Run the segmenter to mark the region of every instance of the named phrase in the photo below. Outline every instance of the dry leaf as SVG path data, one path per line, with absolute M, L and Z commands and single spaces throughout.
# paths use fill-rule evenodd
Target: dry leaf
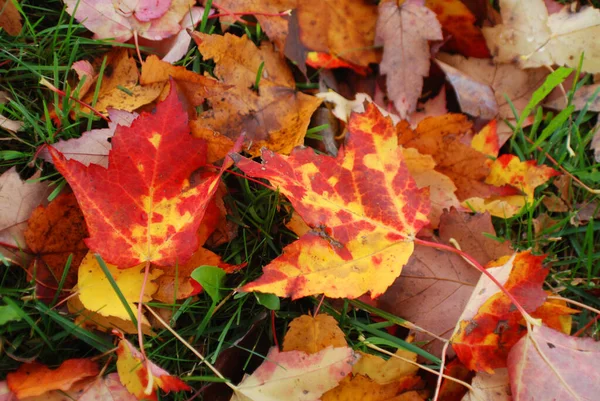
M 344 334 L 339 327 L 337 322 L 332 316 L 325 314 L 319 314 L 314 317 L 307 315 L 303 315 L 295 319 L 289 324 L 289 328 L 285 336 L 283 346 L 283 351 L 301 351 L 309 354 L 313 354 L 331 346 L 335 348 L 348 346 Z
M 503 24 L 482 29 L 494 59 L 501 63 L 507 63 L 515 60 L 524 68 L 532 68 L 544 66 L 563 65 L 578 69 L 581 54 L 585 52 L 582 68 L 584 72 L 596 73 L 600 72 L 600 59 L 598 55 L 598 45 L 595 39 L 600 33 L 600 10 L 590 6 L 583 6 L 579 11 L 574 12 L 568 7 L 557 13 L 549 15 L 543 0 L 500 0 L 500 8 Z
M 264 42 L 259 49 L 245 36 L 239 37 L 228 34 L 224 36 L 203 34 L 195 32 L 194 37 L 203 56 L 214 60 L 216 64 L 214 73 L 225 84 L 234 86 L 230 89 L 208 98 L 212 109 L 200 114 L 197 119 L 190 122 L 192 133 L 195 137 L 208 140 L 210 161 L 218 160 L 227 154 L 235 141 L 244 131 L 246 135 L 244 149 L 253 155 L 258 155 L 262 147 L 287 155 L 296 145 L 301 145 L 312 114 L 321 102 L 319 99 L 296 91 L 294 78 L 284 58 L 272 49 L 270 44 Z M 257 72 L 262 64 L 264 66 L 258 89 L 253 90 L 256 80 Z
M 473 379 L 471 384 L 472 390 L 463 397 L 462 401 L 511 401 L 513 400 L 511 392 L 508 373 L 508 369 L 502 368 L 495 370 L 494 374 L 490 374 L 485 372 L 478 372 Z
M 423 88 L 423 78 L 429 75 L 430 61 L 429 40 L 442 40 L 442 34 L 440 25 L 434 13 L 423 5 L 423 1 L 415 0 L 409 0 L 399 7 L 394 0 L 380 3 L 375 43 L 384 46 L 383 56 L 380 66 L 380 72 L 387 75 L 387 93 L 392 100 L 401 117 L 405 118 L 416 109 L 417 102 Z
M 0 0 L 0 28 L 12 36 L 16 36 L 20 34 L 22 27 L 21 16 L 17 8 L 13 2 L 14 0 Z M 0 117 L 0 126 L 3 126 L 1 121 L 2 117 Z

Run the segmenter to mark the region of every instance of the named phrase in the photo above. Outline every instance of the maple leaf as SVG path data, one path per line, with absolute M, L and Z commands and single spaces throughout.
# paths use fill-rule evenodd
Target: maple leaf
M 338 382 L 348 375 L 357 358 L 352 350 L 348 347 L 329 347 L 310 355 L 300 351 L 279 352 L 276 348 L 272 348 L 261 366 L 251 375 L 244 378 L 234 391 L 232 401 L 261 401 L 272 400 L 309 401 L 319 399 L 323 393 L 336 386 Z
M 565 400 L 591 400 L 596 399 L 600 391 L 599 361 L 600 351 L 600 343 L 590 338 L 582 338 L 572 337 L 543 326 L 533 326 L 529 332 L 513 347 L 508 356 L 508 367 L 510 379 L 512 396 L 515 401 L 556 399 Z
M 477 197 L 466 199 L 463 203 L 472 209 L 478 211 L 489 211 L 492 215 L 505 218 L 511 217 L 518 213 L 525 205 L 530 204 L 534 201 L 534 196 L 535 188 L 545 183 L 552 177 L 559 175 L 559 172 L 545 165 L 539 165 L 533 160 L 523 162 L 515 155 L 506 154 L 499 157 L 490 164 L 490 173 L 484 182 L 499 187 L 508 185 L 522 192 L 524 195 L 492 196 L 484 199 Z
M 491 373 L 497 368 L 506 367 L 506 358 L 511 348 L 526 332 L 520 312 L 516 310 L 507 296 L 497 288 L 487 276 L 482 275 L 460 319 L 457 330 L 450 341 L 459 358 L 469 369 Z M 545 303 L 547 295 L 541 288 L 549 270 L 541 265 L 546 256 L 533 256 L 529 250 L 515 254 L 510 258 L 504 257 L 488 265 L 488 270 L 522 306 L 527 313 L 536 311 Z M 563 312 L 567 314 L 575 312 L 567 309 Z
M 38 180 L 42 173 L 38 172 L 32 177 L 32 181 L 22 181 L 15 167 L 11 167 L 0 176 L 0 254 L 8 260 L 22 266 L 28 266 L 32 256 L 20 251 L 26 247 L 24 233 L 27 226 L 27 221 L 35 208 L 46 203 L 50 190 L 47 184 Z
M 12 36 L 18 36 L 22 29 L 21 15 L 12 0 L 0 0 L 0 28 L 7 33 Z
M 45 207 L 40 205 L 32 212 L 27 224 L 27 228 L 24 233 L 26 243 L 35 258 L 30 264 L 29 269 L 30 274 L 36 273 L 37 296 L 48 301 L 52 300 L 56 293 L 56 289 L 61 281 L 63 290 L 69 290 L 76 284 L 79 265 L 88 251 L 84 241 L 88 234 L 84 218 L 73 193 L 66 193 L 58 196 Z M 64 270 L 70 256 L 71 258 L 69 272 L 64 277 Z
M 319 314 L 315 316 L 303 315 L 292 320 L 284 338 L 283 351 L 301 351 L 309 354 L 313 354 L 329 347 L 346 347 L 347 343 L 345 339 L 345 335 L 339 327 L 337 322 L 332 316 L 325 314 Z
M 378 63 L 380 59 L 379 51 L 373 47 L 377 17 L 377 7 L 372 3 L 365 0 L 305 0 L 298 1 L 296 11 L 298 20 L 300 41 L 309 50 L 328 53 L 343 59 L 356 65 L 365 67 L 372 63 Z
M 55 165 L 72 187 L 86 219 L 90 236 L 85 242 L 91 250 L 101 254 L 106 261 L 121 268 L 131 267 L 143 262 L 151 262 L 161 266 L 170 266 L 187 261 L 198 247 L 196 234 L 207 205 L 217 188 L 222 170 L 192 189 L 188 179 L 192 172 L 205 164 L 206 146 L 204 141 L 195 139 L 188 135 L 187 114 L 178 100 L 173 86 L 169 96 L 159 104 L 153 114 L 143 113 L 128 127 L 119 126 L 113 138 L 108 168 L 92 165 L 87 167 L 74 160 L 67 161 L 59 151 L 49 147 Z
M 276 14 L 291 10 L 297 7 L 297 0 L 221 0 L 218 4 L 221 9 L 236 13 L 245 13 L 256 14 L 254 16 L 271 41 L 275 43 L 281 53 L 284 49 L 288 32 L 288 20 L 285 16 L 265 15 L 263 14 Z M 225 32 L 235 21 L 235 17 L 231 16 L 223 15 L 219 17 L 221 24 L 222 31 Z M 208 3 L 204 0 L 204 4 Z
M 110 0 L 89 0 L 85 1 L 73 0 L 66 0 L 67 12 L 74 17 L 94 34 L 95 39 L 105 39 L 112 38 L 120 42 L 125 42 L 135 35 L 152 40 L 160 40 L 178 33 L 182 29 L 180 23 L 190 7 L 194 5 L 196 1 L 186 0 L 145 0 L 134 2 L 114 2 Z
M 20 366 L 18 370 L 7 374 L 7 384 L 10 391 L 14 393 L 18 399 L 40 395 L 52 390 L 69 390 L 73 384 L 83 379 L 90 377 L 95 377 L 99 372 L 96 362 L 88 359 L 70 359 L 63 362 L 58 368 L 53 370 L 39 363 L 27 363 Z
M 240 37 L 228 34 L 223 36 L 202 34 L 195 31 L 193 37 L 204 57 L 213 59 L 217 63 L 213 73 L 225 84 L 234 86 L 230 89 L 207 98 L 213 108 L 204 112 L 190 123 L 192 133 L 195 137 L 207 140 L 211 157 L 215 160 L 224 157 L 242 132 L 248 133 L 245 142 L 248 146 L 245 150 L 254 155 L 260 154 L 261 147 L 266 147 L 279 153 L 288 154 L 296 145 L 301 145 L 312 114 L 322 101 L 317 98 L 295 91 L 295 80 L 284 58 L 273 50 L 270 44 L 264 43 L 258 49 L 246 36 Z M 253 90 L 257 77 L 257 72 L 263 64 L 262 74 L 257 91 Z
M 539 88 L 548 74 L 548 70 L 543 68 L 523 70 L 514 64 L 496 64 L 486 60 L 471 58 L 465 58 L 459 55 L 452 55 L 440 53 L 436 59 L 455 69 L 446 68 L 441 64 L 451 85 L 455 88 L 462 111 L 476 117 L 498 118 L 498 133 L 501 145 L 511 136 L 513 131 L 504 121 L 506 119 L 515 126 L 516 122 L 512 107 L 520 114 L 529 102 L 535 90 Z M 486 89 L 481 85 L 487 85 L 491 90 L 492 94 Z M 497 116 L 490 115 L 497 108 Z M 490 112 L 483 113 L 486 109 Z M 510 104 L 506 98 L 510 99 Z
M 409 0 L 399 7 L 394 0 L 380 3 L 375 44 L 384 46 L 383 56 L 380 65 L 380 73 L 386 75 L 387 91 L 401 117 L 405 118 L 416 109 L 417 102 L 423 88 L 423 78 L 429 74 L 430 63 L 429 47 L 428 40 L 442 40 L 442 33 L 440 25 L 434 13 L 425 7 L 422 0 Z
M 347 68 L 351 69 L 361 76 L 366 76 L 370 72 L 369 68 L 353 64 L 333 55 L 327 53 L 317 52 L 308 52 L 306 59 L 306 64 L 316 69 L 322 69 Z
M 108 157 L 111 147 L 110 138 L 112 138 L 118 126 L 124 126 L 129 127 L 133 121 L 138 117 L 138 113 L 130 113 L 122 110 L 108 109 L 107 111 L 110 121 L 107 128 L 95 129 L 83 133 L 81 137 L 67 140 L 62 140 L 51 145 L 63 154 L 68 159 L 76 160 L 87 166 L 91 164 L 96 164 L 106 168 L 108 164 Z M 48 149 L 44 147 L 39 154 L 40 158 L 49 162 L 53 161 Z
M 444 49 L 458 52 L 467 57 L 488 58 L 490 54 L 481 30 L 474 25 L 476 19 L 467 6 L 459 0 L 425 0 L 425 5 L 435 13 L 444 31 L 450 35 L 449 39 L 444 45 Z
M 458 379 L 464 382 L 471 383 L 472 379 L 474 378 L 475 374 L 469 370 L 456 358 L 445 365 L 444 369 L 444 373 L 447 377 L 444 378 L 441 385 L 439 393 L 439 399 L 446 401 L 462 401 L 468 389 L 459 382 L 449 379 L 448 377 Z
M 130 317 L 120 298 L 113 288 L 93 253 L 89 252 L 79 266 L 78 284 L 79 294 L 79 299 L 86 309 L 107 317 L 115 317 L 125 320 L 130 320 Z M 113 279 L 117 284 L 124 298 L 129 304 L 130 310 L 135 310 L 134 302 L 139 302 L 140 294 L 144 281 L 143 264 L 126 269 L 120 269 L 116 266 L 110 264 L 106 265 Z M 149 274 L 144 293 L 144 302 L 149 301 L 158 287 L 153 281 L 163 273 L 159 270 L 154 270 Z M 148 321 L 143 317 L 143 323 L 149 325 Z
M 581 69 L 586 72 L 595 73 L 600 72 L 600 60 L 596 54 L 597 44 L 594 39 L 600 32 L 600 11 L 591 6 L 584 6 L 577 12 L 573 12 L 567 6 L 557 13 L 549 15 L 543 0 L 533 0 L 525 2 L 518 0 L 500 0 L 500 7 L 503 23 L 492 27 L 483 28 L 483 33 L 495 60 L 501 63 L 515 60 L 524 68 L 531 68 L 558 64 L 578 68 L 581 54 L 586 53 Z
M 449 338 L 481 274 L 457 255 L 451 254 L 426 246 L 416 245 L 415 250 L 404 269 L 401 276 L 397 278 L 390 288 L 375 301 L 378 308 L 406 319 L 418 326 L 441 337 Z M 471 215 L 452 208 L 441 216 L 439 231 L 439 241 L 443 244 L 448 244 L 451 238 L 455 239 L 461 246 L 463 250 L 480 263 L 485 264 L 511 252 L 508 244 L 499 242 L 483 234 L 496 235 L 489 213 Z M 432 341 L 429 335 L 417 332 L 415 341 L 427 341 L 426 350 L 436 355 L 440 354 L 444 344 L 438 341 Z
M 121 338 L 117 350 L 117 360 L 116 365 L 120 380 L 130 393 L 134 395 L 139 399 L 148 399 L 152 401 L 157 401 L 156 389 L 160 389 L 167 393 L 174 391 L 188 391 L 192 389 L 180 379 L 171 375 L 166 371 L 148 360 L 145 360 L 140 351 L 136 348 L 120 334 L 116 334 Z M 152 376 L 152 386 L 150 392 L 146 392 L 150 375 Z
M 419 229 L 427 224 L 426 216 L 429 211 L 429 196 L 426 190 L 418 190 L 403 160 L 390 119 L 384 117 L 373 104 L 369 104 L 364 113 L 352 115 L 347 127 L 346 143 L 336 158 L 316 154 L 310 148 L 296 148 L 288 158 L 265 150 L 262 165 L 237 155 L 233 155 L 239 168 L 250 176 L 269 179 L 270 183 L 287 196 L 296 211 L 308 225 L 319 230 L 304 235 L 297 241 L 284 248 L 284 253 L 263 269 L 264 275 L 255 282 L 245 285 L 241 290 L 269 292 L 294 298 L 321 293 L 331 297 L 357 297 L 370 290 L 373 298 L 382 293 L 398 275 L 412 252 L 414 245 L 410 239 Z

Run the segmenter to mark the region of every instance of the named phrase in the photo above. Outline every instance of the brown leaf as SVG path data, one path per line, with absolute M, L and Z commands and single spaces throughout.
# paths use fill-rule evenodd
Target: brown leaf
M 40 205 L 45 205 L 47 196 L 50 192 L 48 184 L 37 180 L 41 175 L 39 171 L 32 177 L 32 181 L 22 181 L 14 166 L 0 176 L 0 254 L 10 261 L 23 266 L 27 266 L 31 258 L 29 254 L 20 251 L 26 248 L 24 232 L 27 226 L 27 222 L 33 210 Z
M 456 255 L 423 246 L 417 245 L 413 254 L 401 275 L 384 294 L 377 299 L 378 307 L 395 315 L 400 316 L 425 329 L 445 338 L 449 338 L 480 276 L 480 272 Z M 461 245 L 462 249 L 481 263 L 486 263 L 511 251 L 508 245 L 500 243 L 483 235 L 484 233 L 495 234 L 490 215 L 486 214 L 472 215 L 451 210 L 442 215 L 440 223 L 440 242 L 447 244 L 452 237 Z M 437 340 L 428 345 L 429 352 L 439 354 L 443 345 Z M 416 341 L 430 341 L 431 337 L 417 332 Z
M 380 3 L 375 44 L 384 46 L 383 56 L 380 66 L 380 72 L 387 75 L 387 91 L 401 117 L 405 118 L 416 109 L 417 102 L 423 87 L 423 78 L 429 74 L 430 58 L 428 40 L 442 40 L 442 34 L 441 27 L 434 13 L 423 5 L 415 1 L 408 1 L 399 7 L 394 0 Z
M 213 59 L 217 65 L 213 71 L 225 85 L 234 85 L 231 89 L 208 98 L 212 108 L 199 115 L 197 119 L 190 122 L 192 133 L 195 137 L 206 139 L 209 147 L 209 162 L 217 160 L 225 156 L 241 133 L 246 132 L 246 150 L 253 155 L 259 155 L 263 146 L 279 153 L 288 154 L 296 146 L 302 143 L 311 116 L 322 100 L 296 91 L 294 78 L 284 58 L 265 42 L 259 49 L 245 36 L 239 37 L 228 34 L 224 36 L 203 34 L 195 32 L 193 37 L 204 57 Z M 253 90 L 258 70 L 264 62 L 264 67 L 257 92 Z
M 599 163 L 600 163 L 600 124 L 597 123 L 595 127 L 595 132 L 592 138 L 590 145 L 591 150 L 594 152 L 594 160 Z
M 87 227 L 81 210 L 72 192 L 57 197 L 46 207 L 40 206 L 34 210 L 29 219 L 27 228 L 24 234 L 27 245 L 36 256 L 35 260 L 30 264 L 30 273 L 33 274 L 38 268 L 47 269 L 50 273 L 46 281 L 40 282 L 38 277 L 38 283 L 49 289 L 55 289 L 62 277 L 68 257 L 73 255 L 69 271 L 62 286 L 64 290 L 71 289 L 77 281 L 78 268 L 88 250 L 84 242 L 88 235 Z
M 298 2 L 297 11 L 300 39 L 304 46 L 309 50 L 329 53 L 360 66 L 367 66 L 371 63 L 377 63 L 380 59 L 379 51 L 374 48 L 375 28 L 377 17 L 377 9 L 373 2 L 366 0 L 302 0 Z
M 14 0 L 0 0 L 0 28 L 5 31 L 11 36 L 15 36 L 19 35 L 22 29 L 21 15 L 13 2 Z

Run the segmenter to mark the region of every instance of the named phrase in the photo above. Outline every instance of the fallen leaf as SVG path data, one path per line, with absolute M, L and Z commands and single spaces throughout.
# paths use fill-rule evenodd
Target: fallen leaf
M 391 357 L 386 360 L 378 356 L 364 353 L 361 353 L 361 358 L 354 366 L 352 371 L 354 375 L 362 375 L 369 378 L 378 384 L 384 385 L 400 381 L 406 377 L 415 375 L 419 369 L 419 367 L 406 361 L 408 360 L 416 363 L 417 358 L 417 354 L 403 349 L 398 349 L 395 353 L 396 357 Z
M 479 401 L 483 400 L 488 401 L 513 401 L 509 380 L 508 369 L 504 368 L 495 370 L 493 374 L 482 372 L 478 372 L 473 379 L 471 384 L 472 388 L 461 401 Z
M 277 14 L 297 8 L 297 0 L 221 0 L 218 4 L 222 9 L 237 13 L 243 13 L 256 14 L 254 16 L 271 41 L 277 46 L 279 52 L 283 52 L 288 32 L 288 19 L 286 16 L 262 15 L 263 14 Z M 235 17 L 224 15 L 219 17 L 223 33 L 235 22 Z
M 355 100 L 351 100 L 347 99 L 333 91 L 329 90 L 328 92 L 319 93 L 315 96 L 326 102 L 333 103 L 334 107 L 332 111 L 332 114 L 339 119 L 347 123 L 349 118 L 353 112 L 360 113 L 365 112 L 365 103 L 371 103 L 378 107 L 381 114 L 392 119 L 395 126 L 400 120 L 399 116 L 396 115 L 385 110 L 374 102 L 370 96 L 365 93 L 357 93 L 355 96 Z
M 509 99 L 519 115 L 528 103 L 534 91 L 539 88 L 548 74 L 548 70 L 543 68 L 523 70 L 514 64 L 495 64 L 489 60 L 472 58 L 465 58 L 459 55 L 452 55 L 441 53 L 437 55 L 437 59 L 459 71 L 460 75 L 448 78 L 457 93 L 461 107 L 465 107 L 464 111 L 476 117 L 480 116 L 477 112 L 478 108 L 467 105 L 481 103 L 488 105 L 481 110 L 491 110 L 494 100 L 487 91 L 478 91 L 482 84 L 489 86 L 492 91 L 497 105 L 498 133 L 500 140 L 500 147 L 512 134 L 512 129 L 504 122 L 505 118 L 515 126 L 516 122 L 510 103 L 505 99 Z M 455 72 L 448 69 L 446 73 L 450 76 Z
M 412 252 L 414 244 L 408 239 L 427 223 L 426 215 L 429 211 L 429 196 L 426 190 L 418 190 L 403 160 L 390 119 L 383 117 L 375 105 L 369 104 L 364 113 L 352 115 L 347 127 L 346 144 L 336 158 L 316 154 L 309 148 L 297 148 L 289 157 L 278 155 L 270 151 L 263 152 L 263 165 L 234 154 L 238 168 L 253 177 L 266 178 L 290 200 L 295 210 L 313 230 L 285 248 L 282 255 L 263 268 L 264 275 L 256 281 L 241 287 L 243 291 L 269 292 L 281 296 L 291 296 L 295 299 L 307 295 L 323 293 L 330 297 L 345 297 L 354 298 L 370 291 L 373 298 L 384 292 L 398 275 Z
M 116 366 L 120 381 L 127 389 L 132 394 L 139 399 L 147 399 L 153 401 L 157 401 L 157 389 L 161 389 L 166 393 L 173 391 L 188 391 L 192 388 L 178 378 L 171 375 L 166 371 L 150 361 L 145 359 L 139 350 L 135 347 L 121 335 L 119 335 L 120 339 L 116 353 L 117 357 Z M 153 381 L 150 392 L 146 392 L 150 375 Z
M 522 324 L 522 316 L 509 299 L 487 276 L 482 275 L 459 320 L 458 328 L 451 339 L 452 346 L 462 363 L 472 370 L 493 373 L 494 369 L 506 367 L 506 358 L 511 348 L 525 333 L 525 328 Z M 533 312 L 545 302 L 547 295 L 541 288 L 549 270 L 541 265 L 546 256 L 533 256 L 530 251 L 524 251 L 509 257 L 504 257 L 488 265 L 488 272 L 494 276 L 515 298 L 527 312 Z
M 22 27 L 21 16 L 17 8 L 13 2 L 14 0 L 0 0 L 0 28 L 12 36 L 17 36 L 21 33 Z
M 324 69 L 347 68 L 351 69 L 361 76 L 366 76 L 370 72 L 369 68 L 353 64 L 333 55 L 327 53 L 317 52 L 308 52 L 306 59 L 306 64 L 316 69 Z
M 594 153 L 594 160 L 599 163 L 600 163 L 600 124 L 597 123 L 595 127 L 594 128 L 595 132 L 590 143 L 590 148 Z
M 304 0 L 298 1 L 296 10 L 298 19 L 300 39 L 305 48 L 313 51 L 329 53 L 356 65 L 365 67 L 372 63 L 378 63 L 380 59 L 379 51 L 373 46 L 375 35 L 375 29 L 377 17 L 377 8 L 373 3 L 365 0 Z
M 53 144 L 52 146 L 63 154 L 69 160 L 76 160 L 87 166 L 91 164 L 96 164 L 104 167 L 108 167 L 108 157 L 111 147 L 110 141 L 119 125 L 129 127 L 134 120 L 138 117 L 138 113 L 131 113 L 120 110 L 108 109 L 108 114 L 110 121 L 107 128 L 95 129 L 83 133 L 81 137 L 67 140 L 63 140 Z M 45 161 L 52 162 L 52 158 L 47 148 L 45 148 L 39 153 L 39 157 Z
M 456 187 L 450 178 L 443 174 L 435 171 L 436 164 L 431 155 L 421 155 L 416 148 L 406 148 L 402 150 L 403 157 L 410 173 L 419 189 L 428 188 L 429 192 L 431 207 L 429 215 L 427 217 L 432 228 L 436 229 L 439 225 L 440 217 L 444 211 L 453 208 L 460 210 L 463 208 L 455 194 Z
M 93 253 L 89 252 L 79 266 L 78 285 L 80 301 L 86 309 L 107 317 L 115 317 L 125 320 L 131 320 L 127 310 L 102 269 Z M 128 304 L 131 310 L 137 309 L 133 303 L 139 302 L 141 292 L 144 281 L 143 265 L 136 266 L 126 269 L 120 269 L 116 266 L 109 264 L 105 264 Z M 149 274 L 145 287 L 143 301 L 148 303 L 152 298 L 152 294 L 157 291 L 157 286 L 153 281 L 163 273 L 159 270 L 155 270 Z
M 176 34 L 182 29 L 180 23 L 190 7 L 194 5 L 196 1 L 186 0 L 165 0 L 129 2 L 123 2 L 115 3 L 110 0 L 100 0 L 92 1 L 66 0 L 67 12 L 95 34 L 94 39 L 104 39 L 113 38 L 119 42 L 125 42 L 136 35 L 152 40 L 160 40 Z
M 224 36 L 203 34 L 196 32 L 192 35 L 204 57 L 215 61 L 216 65 L 214 73 L 224 84 L 233 86 L 231 89 L 208 97 L 212 109 L 201 113 L 196 120 L 192 120 L 190 124 L 193 136 L 207 140 L 212 162 L 225 156 L 241 133 L 246 133 L 244 150 L 255 156 L 260 154 L 260 149 L 264 147 L 283 154 L 288 154 L 296 145 L 301 145 L 312 114 L 322 101 L 318 99 L 296 91 L 294 78 L 284 58 L 272 49 L 268 43 L 263 43 L 259 49 L 245 36 L 239 37 L 228 34 Z M 258 90 L 253 90 L 257 77 L 257 72 L 263 64 Z
M 486 58 L 491 57 L 481 30 L 475 24 L 476 19 L 467 6 L 463 4 L 460 0 L 426 0 L 425 5 L 435 13 L 442 27 L 443 31 L 449 34 L 449 39 L 444 45 L 444 49 L 457 52 L 467 57 Z
M 187 114 L 178 100 L 175 89 L 171 87 L 171 92 L 165 101 L 159 103 L 154 113 L 142 113 L 129 127 L 119 126 L 113 138 L 108 168 L 92 165 L 86 167 L 77 161 L 67 160 L 60 152 L 50 147 L 50 151 L 56 167 L 71 185 L 85 216 L 90 236 L 85 242 L 91 250 L 101 254 L 105 261 L 121 268 L 131 267 L 143 262 L 151 262 L 160 266 L 172 266 L 179 263 L 186 263 L 198 246 L 196 234 L 208 203 L 217 189 L 222 170 L 196 187 L 190 187 L 188 178 L 193 171 L 205 164 L 206 146 L 204 141 L 194 139 L 188 135 Z
M 301 351 L 309 354 L 313 354 L 329 347 L 346 347 L 347 343 L 345 339 L 345 335 L 339 327 L 337 322 L 332 316 L 325 314 L 319 314 L 315 316 L 303 315 L 295 319 L 289 324 L 289 328 L 284 338 L 283 349 L 284 352 L 293 351 Z
M 461 401 L 469 389 L 463 385 L 463 384 L 445 377 L 443 378 L 439 393 L 438 399 L 441 401 Z M 456 358 L 445 365 L 444 372 L 445 375 L 462 381 L 470 384 L 475 374 L 469 370 Z
M 375 44 L 384 46 L 383 55 L 380 65 L 380 73 L 387 75 L 387 94 L 393 102 L 401 117 L 405 118 L 416 109 L 417 102 L 423 87 L 423 78 L 428 76 L 430 65 L 429 40 L 443 40 L 441 26 L 433 12 L 425 7 L 422 0 L 410 0 L 400 6 L 394 1 L 386 1 L 379 4 L 379 12 Z
M 402 273 L 387 291 L 376 300 L 376 307 L 406 319 L 418 326 L 445 338 L 449 338 L 476 285 L 481 273 L 467 263 L 459 256 L 417 244 L 414 252 Z M 469 214 L 452 209 L 442 215 L 439 230 L 441 243 L 448 244 L 450 239 L 454 238 L 464 251 L 473 257 L 482 265 L 511 252 L 509 245 L 490 238 L 485 234 L 496 235 L 489 214 Z M 428 342 L 424 349 L 439 356 L 444 344 L 423 333 L 417 333 L 415 340 Z
M 474 149 L 494 158 L 497 158 L 501 146 L 500 141 L 497 130 L 497 120 L 492 120 L 474 136 L 471 142 L 471 147 Z M 490 159 L 487 164 L 491 164 L 492 162 Z
M 0 116 L 0 128 L 1 128 L 14 134 L 21 130 L 21 129 L 24 125 L 23 121 L 13 120 L 8 118 L 1 115 Z
M 560 12 L 549 15 L 543 0 L 532 0 L 525 2 L 518 0 L 500 0 L 500 8 L 503 24 L 492 27 L 483 28 L 483 33 L 490 49 L 496 61 L 502 63 L 517 61 L 522 68 L 532 68 L 544 66 L 563 65 L 578 69 L 581 54 L 586 53 L 581 70 L 585 72 L 596 73 L 600 72 L 600 60 L 596 54 L 597 43 L 593 40 L 600 32 L 600 11 L 591 6 L 584 6 L 577 12 L 571 11 L 569 7 L 563 8 Z
M 15 395 L 19 399 L 41 395 L 52 390 L 61 390 L 66 391 L 70 389 L 72 385 L 79 381 L 89 377 L 95 377 L 99 372 L 97 363 L 89 359 L 70 359 L 63 362 L 58 368 L 53 370 L 44 365 L 37 363 L 30 363 L 21 365 L 17 371 L 9 373 L 6 375 L 8 387 Z
M 27 222 L 34 209 L 40 205 L 45 205 L 50 191 L 47 183 L 39 181 L 40 172 L 36 172 L 32 180 L 22 181 L 15 167 L 11 167 L 0 176 L 0 254 L 8 260 L 22 266 L 27 266 L 32 258 L 29 254 L 22 252 L 26 247 L 24 232 L 27 226 Z
M 29 269 L 30 274 L 40 273 L 40 269 L 48 270 L 49 275 L 43 278 L 36 274 L 36 282 L 43 288 L 38 288 L 38 296 L 49 297 L 49 301 L 55 296 L 55 292 L 64 275 L 61 287 L 65 290 L 69 290 L 76 284 L 79 265 L 88 251 L 84 241 L 88 234 L 84 218 L 73 193 L 65 193 L 57 197 L 45 207 L 40 205 L 32 212 L 27 224 L 27 228 L 24 233 L 25 241 L 35 258 L 30 264 Z M 70 256 L 72 257 L 68 274 L 64 276 L 65 265 Z
M 592 339 L 572 337 L 543 326 L 533 326 L 529 332 L 513 347 L 508 356 L 508 367 L 510 379 L 512 396 L 514 401 L 529 400 L 533 401 L 553 399 L 562 400 L 594 400 L 600 392 L 600 344 Z
M 437 117 L 448 113 L 447 105 L 446 92 L 446 87 L 444 86 L 436 96 L 428 100 L 424 103 L 419 103 L 417 107 L 417 111 L 411 114 L 408 119 L 413 129 L 417 127 L 420 122 L 429 117 Z
M 251 375 L 246 377 L 237 387 L 231 401 L 261 401 L 272 400 L 311 401 L 321 398 L 322 394 L 338 385 L 340 381 L 349 374 L 357 358 L 352 350 L 347 347 L 334 348 L 329 347 L 310 355 L 300 351 L 279 352 L 276 348 L 272 348 L 262 365 Z
M 587 110 L 593 112 L 600 112 L 600 98 L 596 92 L 600 92 L 600 84 L 584 85 L 576 91 L 571 99 L 570 104 L 574 106 L 574 110 L 581 110 L 587 106 Z M 567 98 L 563 95 L 554 99 L 544 102 L 543 106 L 555 110 L 561 111 L 567 107 Z

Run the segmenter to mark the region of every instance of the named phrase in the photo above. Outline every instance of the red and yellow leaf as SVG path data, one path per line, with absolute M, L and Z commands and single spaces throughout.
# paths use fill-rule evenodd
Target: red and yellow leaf
M 187 261 L 198 247 L 197 232 L 207 206 L 218 185 L 220 174 L 215 174 L 196 187 L 191 186 L 188 178 L 193 171 L 205 164 L 206 156 L 206 142 L 190 137 L 187 115 L 173 88 L 164 102 L 159 103 L 154 113 L 142 113 L 129 127 L 119 126 L 113 138 L 108 168 L 92 165 L 87 167 L 76 161 L 66 160 L 60 152 L 50 147 L 55 165 L 71 186 L 83 211 L 91 237 L 85 240 L 90 249 L 101 254 L 106 261 L 121 268 L 131 267 L 143 262 L 152 262 L 161 266 L 170 266 Z
M 157 400 L 156 390 L 159 388 L 167 393 L 171 391 L 188 391 L 192 389 L 189 386 L 177 377 L 172 376 L 166 371 L 148 360 L 144 360 L 143 356 L 140 351 L 136 348 L 128 341 L 120 335 L 121 339 L 118 345 L 116 366 L 122 384 L 134 395 L 139 399 L 147 399 L 153 401 Z M 153 382 L 149 392 L 146 392 L 150 378 Z
M 321 52 L 308 52 L 306 60 L 306 64 L 314 68 L 319 69 L 323 68 L 325 69 L 344 68 L 348 68 L 353 70 L 360 75 L 365 76 L 370 72 L 369 68 L 351 63 L 344 60 L 340 58 L 330 54 Z
M 375 105 L 370 104 L 364 113 L 351 115 L 345 147 L 339 151 L 337 158 L 316 154 L 309 148 L 296 148 L 288 158 L 269 151 L 263 153 L 263 165 L 235 155 L 237 166 L 249 175 L 267 179 L 285 195 L 305 222 L 316 230 L 308 233 L 284 249 L 284 254 L 264 268 L 264 275 L 258 280 L 243 287 L 244 291 L 262 291 L 295 298 L 321 293 L 331 297 L 358 297 L 370 290 L 372 298 L 382 293 L 400 273 L 414 247 L 411 239 L 426 223 L 430 207 L 427 190 L 418 189 L 404 162 L 391 119 L 383 117 Z
M 61 390 L 66 391 L 70 389 L 72 385 L 79 381 L 89 377 L 93 377 L 99 374 L 99 370 L 96 362 L 88 359 L 70 359 L 63 362 L 58 368 L 53 370 L 44 365 L 37 363 L 30 363 L 21 365 L 18 370 L 7 375 L 7 383 L 9 388 L 16 396 L 19 399 L 41 395 L 52 390 Z

